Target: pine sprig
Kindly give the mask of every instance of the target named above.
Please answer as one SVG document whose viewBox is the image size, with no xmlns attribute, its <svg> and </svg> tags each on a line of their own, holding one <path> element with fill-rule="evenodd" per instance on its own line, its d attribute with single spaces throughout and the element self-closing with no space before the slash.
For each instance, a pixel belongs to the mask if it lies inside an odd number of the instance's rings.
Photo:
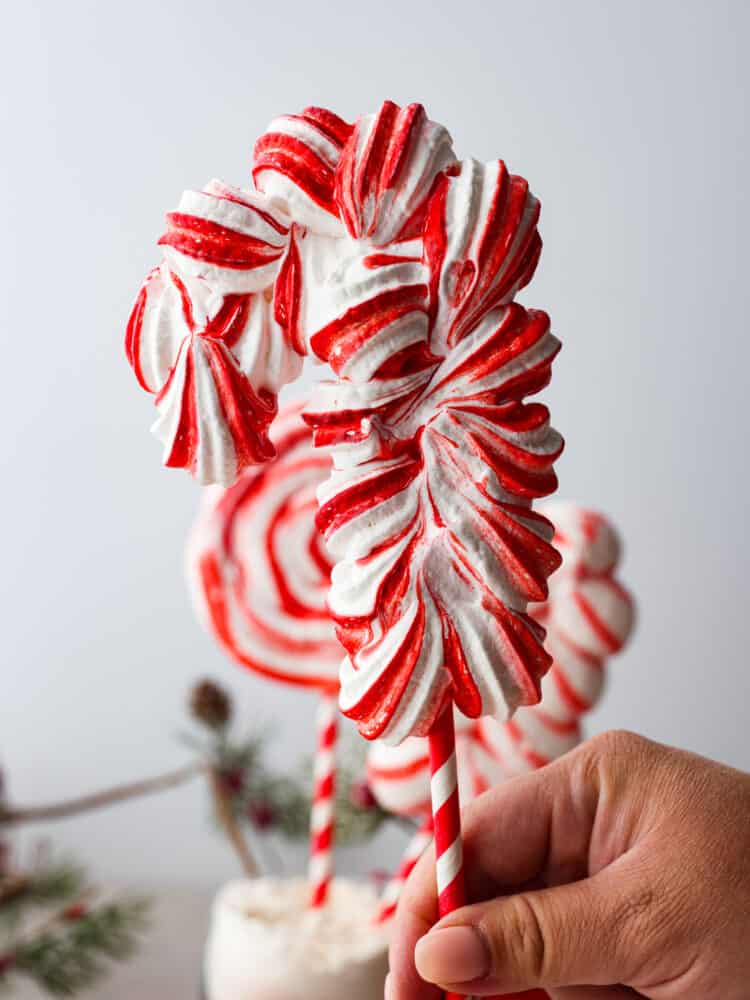
<svg viewBox="0 0 750 1000">
<path fill-rule="evenodd" d="M 5 975 L 0 958 L 0 987 L 9 986 L 11 974 L 25 974 L 53 996 L 71 996 L 95 983 L 105 973 L 110 962 L 124 960 L 133 953 L 140 935 L 146 927 L 148 904 L 145 900 L 135 899 L 104 904 L 88 910 L 74 906 L 62 911 L 52 925 L 18 945 L 5 959 Z"/>
<path fill-rule="evenodd" d="M 219 774 L 223 793 L 236 823 L 262 831 L 272 828 L 291 840 L 305 839 L 309 836 L 312 782 L 312 760 L 306 761 L 297 776 L 279 775 L 269 769 L 263 760 L 268 734 L 263 732 L 237 740 L 229 734 L 233 711 L 231 697 L 213 681 L 203 680 L 193 690 L 190 700 L 191 716 L 204 727 L 204 738 L 200 739 L 191 734 L 183 734 L 183 740 L 204 755 Z M 338 770 L 336 790 L 336 841 L 342 845 L 362 843 L 371 838 L 385 821 L 393 819 L 392 815 L 382 810 L 362 782 L 361 776 L 364 771 L 364 751 L 358 746 L 344 744 L 339 749 L 339 759 L 347 762 Z"/>
<path fill-rule="evenodd" d="M 85 873 L 80 866 L 68 859 L 55 862 L 50 862 L 37 870 L 21 875 L 10 875 L 0 879 L 0 927 L 6 931 L 16 926 L 25 912 L 31 907 L 50 906 L 76 897 L 84 891 L 85 883 Z"/>
<path fill-rule="evenodd" d="M 306 761 L 296 777 L 277 775 L 267 769 L 262 762 L 262 742 L 256 739 L 245 744 L 234 745 L 227 743 L 219 761 L 220 772 L 224 777 L 235 817 L 239 822 L 263 829 L 274 828 L 292 841 L 309 837 L 312 782 L 312 761 Z M 341 756 L 350 763 L 338 769 L 336 791 L 336 840 L 341 845 L 361 843 L 371 838 L 385 821 L 392 818 L 372 798 L 361 804 L 352 793 L 360 783 L 357 776 L 363 769 L 359 753 L 353 748 L 342 748 Z"/>
</svg>

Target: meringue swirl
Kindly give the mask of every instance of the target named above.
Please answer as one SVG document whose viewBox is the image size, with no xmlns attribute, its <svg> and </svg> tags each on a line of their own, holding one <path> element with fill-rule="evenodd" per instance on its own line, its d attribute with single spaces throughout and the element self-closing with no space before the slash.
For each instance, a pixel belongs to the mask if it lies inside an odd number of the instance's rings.
<svg viewBox="0 0 750 1000">
<path fill-rule="evenodd" d="M 213 180 L 201 191 L 184 193 L 177 211 L 167 216 L 167 231 L 158 242 L 164 247 L 165 261 L 148 275 L 131 312 L 126 335 L 126 354 L 141 387 L 155 395 L 159 416 L 152 429 L 164 446 L 164 465 L 188 469 L 200 483 L 230 484 L 248 467 L 269 460 L 274 454 L 267 430 L 276 413 L 279 388 L 296 377 L 301 367 L 301 359 L 274 318 L 272 303 L 266 292 L 280 269 L 289 244 L 290 222 L 259 195 L 234 189 Z"/>
</svg>

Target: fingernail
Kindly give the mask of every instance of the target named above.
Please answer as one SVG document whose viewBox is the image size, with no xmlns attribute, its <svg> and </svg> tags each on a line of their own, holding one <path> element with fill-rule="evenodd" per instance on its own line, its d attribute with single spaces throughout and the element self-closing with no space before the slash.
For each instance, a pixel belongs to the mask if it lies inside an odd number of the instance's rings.
<svg viewBox="0 0 750 1000">
<path fill-rule="evenodd" d="M 384 1000 L 393 1000 L 394 996 L 393 986 L 393 982 L 390 973 L 388 973 L 385 980 L 384 985 Z"/>
<path fill-rule="evenodd" d="M 432 931 L 418 941 L 415 951 L 415 963 L 420 976 L 429 982 L 446 984 L 466 982 L 486 977 L 490 970 L 490 957 L 486 943 L 477 930 L 469 926 L 461 926 Z"/>
</svg>

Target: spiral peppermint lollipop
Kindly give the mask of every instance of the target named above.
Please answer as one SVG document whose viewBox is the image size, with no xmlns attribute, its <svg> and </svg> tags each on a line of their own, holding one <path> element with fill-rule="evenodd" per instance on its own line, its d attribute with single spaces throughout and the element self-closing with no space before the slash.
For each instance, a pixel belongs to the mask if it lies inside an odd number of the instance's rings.
<svg viewBox="0 0 750 1000">
<path fill-rule="evenodd" d="M 301 420 L 299 404 L 281 412 L 271 434 L 277 456 L 261 468 L 249 469 L 228 491 L 210 490 L 188 546 L 188 574 L 197 611 L 212 635 L 235 661 L 277 681 L 317 689 L 321 695 L 318 715 L 314 797 L 311 822 L 311 849 L 310 872 L 313 906 L 325 903 L 332 874 L 333 822 L 338 673 L 342 652 L 325 605 L 331 565 L 323 540 L 315 526 L 315 489 L 329 473 L 328 457 L 312 448 L 311 432 Z"/>
</svg>

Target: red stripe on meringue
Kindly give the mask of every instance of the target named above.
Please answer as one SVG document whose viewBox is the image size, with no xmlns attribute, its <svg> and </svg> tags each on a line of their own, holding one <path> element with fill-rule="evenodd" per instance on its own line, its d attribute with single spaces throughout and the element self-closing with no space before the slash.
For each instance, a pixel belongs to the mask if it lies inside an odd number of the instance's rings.
<svg viewBox="0 0 750 1000">
<path fill-rule="evenodd" d="M 335 694 L 338 688 L 338 681 L 325 676 L 312 674 L 306 675 L 294 674 L 280 670 L 273 669 L 249 656 L 236 644 L 230 622 L 230 614 L 225 595 L 223 575 L 217 556 L 210 551 L 200 557 L 198 569 L 202 592 L 212 631 L 220 644 L 232 659 L 257 673 L 275 680 Z"/>
<path fill-rule="evenodd" d="M 147 392 L 154 393 L 155 389 L 148 385 L 143 372 L 140 359 L 141 339 L 144 315 L 149 293 L 149 283 L 153 280 L 159 269 L 155 268 L 148 275 L 138 294 L 130 314 L 126 329 L 125 350 L 127 359 L 133 370 L 139 385 Z"/>
<path fill-rule="evenodd" d="M 420 474 L 421 464 L 413 461 L 409 461 L 363 480 L 340 492 L 332 499 L 321 505 L 316 519 L 317 527 L 326 536 L 330 535 L 363 512 L 371 509 L 401 492 Z"/>
<path fill-rule="evenodd" d="M 285 176 L 305 193 L 319 207 L 337 217 L 338 211 L 333 195 L 334 175 L 333 167 L 318 156 L 316 152 L 295 137 L 282 133 L 267 133 L 259 138 L 254 147 L 254 163 L 252 175 L 257 186 L 262 190 L 261 176 L 264 171 L 276 172 Z"/>
<path fill-rule="evenodd" d="M 423 311 L 426 301 L 426 285 L 406 285 L 383 292 L 364 302 L 359 303 L 313 334 L 310 339 L 311 349 L 320 359 L 328 362 L 336 372 L 340 373 L 344 365 L 356 354 L 361 351 L 365 344 L 384 328 L 412 311 Z"/>
<path fill-rule="evenodd" d="M 257 394 L 246 375 L 238 368 L 234 360 L 222 343 L 201 337 L 202 345 L 213 376 L 219 400 L 235 450 L 237 474 L 249 465 L 259 464 L 272 458 L 275 454 L 275 450 L 267 435 L 267 430 L 277 411 L 276 397 L 269 393 L 261 392 Z"/>
<path fill-rule="evenodd" d="M 395 766 L 390 765 L 386 767 L 382 767 L 369 761 L 367 764 L 367 772 L 373 779 L 393 780 L 397 781 L 413 777 L 423 771 L 429 765 L 429 755 L 425 751 L 425 755 L 421 755 L 406 763 Z"/>
<path fill-rule="evenodd" d="M 589 711 L 592 707 L 592 703 L 583 697 L 579 693 L 568 680 L 563 670 L 554 662 L 550 672 L 559 695 L 565 704 L 576 717 Z"/>
<path fill-rule="evenodd" d="M 285 334 L 287 339 L 297 354 L 304 356 L 307 352 L 305 340 L 299 324 L 299 313 L 303 281 L 301 260 L 297 240 L 297 227 L 293 225 L 286 252 L 281 263 L 274 287 L 274 317 Z"/>
<path fill-rule="evenodd" d="M 528 743 L 523 732 L 515 721 L 511 719 L 505 725 L 506 731 L 516 745 L 518 750 L 534 769 L 538 769 L 544 767 L 551 759 L 538 753 Z"/>
<path fill-rule="evenodd" d="M 164 461 L 165 466 L 175 468 L 184 468 L 194 471 L 196 463 L 199 440 L 199 432 L 194 384 L 195 380 L 192 342 L 187 338 L 181 346 L 180 353 L 185 352 L 185 372 L 180 399 L 180 408 L 178 420 L 172 439 L 171 445 Z M 156 399 L 157 405 L 167 396 L 171 389 L 179 363 L 180 354 L 165 384 Z"/>
<path fill-rule="evenodd" d="M 601 618 L 579 590 L 572 593 L 572 598 L 589 626 L 597 637 L 608 649 L 613 654 L 621 648 L 622 643 L 620 639 L 607 625 Z"/>
<path fill-rule="evenodd" d="M 359 700 L 343 711 L 346 716 L 356 721 L 361 734 L 367 739 L 376 739 L 382 735 L 398 708 L 399 704 L 407 689 L 416 664 L 421 654 L 425 621 L 425 612 L 422 600 L 418 598 L 418 609 L 410 628 L 387 666 Z M 436 705 L 433 715 L 437 716 L 440 706 Z"/>
<path fill-rule="evenodd" d="M 316 106 L 310 106 L 305 108 L 301 115 L 293 115 L 288 117 L 296 120 L 300 120 L 317 130 L 334 144 L 342 147 L 348 140 L 352 133 L 354 126 L 328 109 Z"/>
<path fill-rule="evenodd" d="M 234 270 L 248 270 L 268 265 L 282 257 L 285 247 L 276 247 L 258 238 L 233 230 L 214 222 L 195 216 L 175 212 L 167 214 L 168 230 L 158 241 L 158 245 L 166 245 L 191 258 Z"/>
</svg>

